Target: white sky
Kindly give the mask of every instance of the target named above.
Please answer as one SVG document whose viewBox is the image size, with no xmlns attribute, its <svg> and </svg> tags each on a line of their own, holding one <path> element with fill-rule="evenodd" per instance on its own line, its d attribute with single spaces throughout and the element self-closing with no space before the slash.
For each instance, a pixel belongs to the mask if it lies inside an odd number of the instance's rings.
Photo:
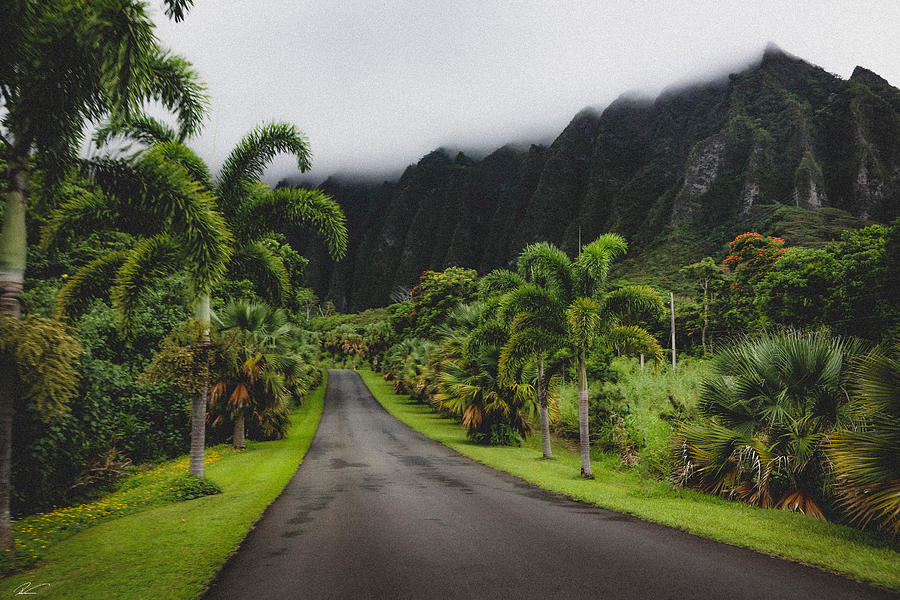
<svg viewBox="0 0 900 600">
<path fill-rule="evenodd" d="M 760 56 L 767 42 L 847 79 L 857 63 L 877 73 L 896 86 L 900 85 L 900 1 L 822 1 L 583 1 L 403 0 L 382 2 L 318 0 L 198 0 L 183 23 L 169 22 L 158 9 L 158 34 L 164 45 L 192 62 L 209 88 L 211 110 L 204 131 L 192 146 L 217 167 L 237 141 L 256 124 L 269 120 L 291 121 L 308 135 L 314 155 L 313 176 L 319 180 L 336 171 L 395 173 L 437 147 L 490 150 L 509 142 L 550 141 L 582 107 L 606 105 L 627 90 L 654 94 L 671 85 L 737 71 Z M 290 159 L 279 158 L 266 175 L 272 181 L 297 172 Z"/>
</svg>

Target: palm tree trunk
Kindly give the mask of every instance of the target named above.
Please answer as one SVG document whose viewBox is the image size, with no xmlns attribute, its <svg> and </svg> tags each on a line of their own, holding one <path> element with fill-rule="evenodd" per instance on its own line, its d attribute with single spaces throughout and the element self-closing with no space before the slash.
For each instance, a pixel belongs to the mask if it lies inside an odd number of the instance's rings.
<svg viewBox="0 0 900 600">
<path fill-rule="evenodd" d="M 578 355 L 577 373 L 578 377 L 579 433 L 580 431 L 580 446 L 581 476 L 592 480 L 593 476 L 590 461 L 590 452 L 588 398 L 586 371 L 585 351 L 581 350 Z"/>
<path fill-rule="evenodd" d="M 701 330 L 701 341 L 703 353 L 707 354 L 706 333 L 708 326 L 708 310 L 709 306 L 707 286 L 704 286 L 703 291 L 704 291 L 703 308 L 703 326 Z"/>
<path fill-rule="evenodd" d="M 241 409 L 235 419 L 233 437 L 233 449 L 246 449 L 245 434 L 245 411 Z"/>
<path fill-rule="evenodd" d="M 15 158 L 9 162 L 8 189 L 3 225 L 0 234 L 0 318 L 20 319 L 22 310 L 22 294 L 27 250 L 26 227 L 26 200 L 29 183 L 28 156 L 24 155 Z M 12 427 L 14 398 L 9 393 L 0 393 L 0 549 L 14 552 L 14 543 L 10 518 Z"/>
<path fill-rule="evenodd" d="M 195 310 L 195 316 L 201 325 L 201 334 L 198 343 L 200 347 L 201 363 L 201 383 L 199 393 L 194 399 L 192 405 L 190 452 L 190 461 L 189 474 L 199 477 L 204 478 L 206 413 L 209 383 L 207 356 L 207 351 L 210 341 L 209 334 L 210 312 L 210 298 L 208 294 L 199 296 Z"/>
<path fill-rule="evenodd" d="M 0 233 L 0 315 L 16 317 L 21 317 L 23 283 L 26 264 L 27 245 L 26 234 L 26 201 L 29 183 L 29 173 L 27 167 L 27 156 L 12 160 L 9 164 L 8 189 L 2 229 Z"/>
<path fill-rule="evenodd" d="M 548 391 L 548 386 L 544 374 L 544 368 L 543 357 L 540 357 L 538 364 L 538 396 L 540 408 L 540 423 L 542 443 L 542 451 L 544 459 L 553 457 L 550 441 L 549 422 Z"/>
</svg>

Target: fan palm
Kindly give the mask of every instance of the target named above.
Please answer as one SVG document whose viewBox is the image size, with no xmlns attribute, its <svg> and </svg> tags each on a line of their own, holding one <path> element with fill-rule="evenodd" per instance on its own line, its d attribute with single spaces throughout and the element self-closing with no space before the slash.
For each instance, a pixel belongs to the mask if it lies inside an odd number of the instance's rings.
<svg viewBox="0 0 900 600">
<path fill-rule="evenodd" d="M 519 271 L 533 281 L 510 292 L 504 301 L 504 316 L 511 324 L 510 337 L 500 357 L 501 371 L 511 373 L 529 359 L 561 350 L 569 351 L 575 357 L 578 386 L 581 477 L 591 478 L 586 361 L 587 353 L 595 347 L 648 354 L 660 357 L 662 352 L 658 342 L 645 330 L 627 322 L 649 315 L 655 317 L 663 312 L 663 303 L 657 292 L 645 286 L 629 286 L 609 291 L 607 281 L 612 261 L 627 250 L 627 242 L 618 234 L 604 234 L 583 248 L 581 254 L 573 261 L 560 249 L 549 243 L 533 244 L 525 248 L 519 259 Z"/>
<path fill-rule="evenodd" d="M 221 398 L 225 400 L 226 410 L 217 410 L 214 425 L 227 416 L 234 420 L 233 447 L 237 449 L 245 448 L 245 422 L 247 416 L 254 416 L 261 426 L 273 425 L 267 433 L 280 437 L 284 432 L 278 427 L 291 395 L 289 384 L 291 378 L 300 372 L 301 358 L 294 353 L 294 347 L 299 341 L 295 327 L 289 323 L 285 312 L 262 304 L 239 301 L 230 303 L 215 317 L 214 322 L 222 332 L 234 331 L 238 338 L 238 357 L 229 372 L 210 387 L 210 401 L 214 409 Z"/>
<path fill-rule="evenodd" d="M 22 286 L 26 263 L 26 212 L 31 176 L 36 165 L 46 171 L 51 194 L 69 165 L 76 161 L 86 123 L 112 114 L 127 118 L 146 100 L 156 100 L 177 114 L 182 129 L 197 131 L 205 109 L 205 97 L 187 62 L 161 48 L 153 34 L 153 24 L 143 2 L 87 0 L 6 0 L 0 6 L 0 142 L 0 157 L 7 163 L 6 202 L 0 234 L 0 318 L 21 316 Z M 0 407 L 0 547 L 12 549 L 12 538 L 9 523 L 9 466 L 12 404 L 3 400 Z M 167 14 L 180 21 L 191 2 L 187 0 L 166 0 Z"/>
<path fill-rule="evenodd" d="M 705 419 L 693 424 L 683 423 L 676 428 L 675 436 L 682 469 L 680 476 L 684 483 L 709 492 L 736 496 L 754 505 L 796 510 L 824 519 L 827 469 L 823 450 L 826 437 L 836 428 L 849 422 L 848 399 L 843 380 L 851 358 L 858 350 L 855 343 L 823 334 L 787 331 L 740 339 L 719 353 L 713 363 L 714 375 L 703 381 L 699 409 Z"/>
<path fill-rule="evenodd" d="M 458 307 L 451 313 L 441 332 L 442 342 L 432 351 L 432 362 L 438 384 L 435 402 L 439 408 L 461 419 L 469 437 L 482 443 L 510 443 L 509 430 L 524 438 L 531 429 L 530 422 L 538 410 L 533 386 L 528 384 L 499 378 L 498 365 L 501 348 L 508 338 L 508 332 L 494 315 L 489 304 L 476 303 Z"/>
<path fill-rule="evenodd" d="M 827 454 L 833 463 L 840 498 L 838 502 L 849 514 L 853 521 L 863 526 L 872 523 L 896 537 L 900 532 L 900 341 L 895 341 L 889 351 L 875 351 L 862 357 L 853 374 L 856 383 L 855 399 L 851 407 L 864 425 L 860 429 L 839 431 L 831 437 Z"/>
</svg>

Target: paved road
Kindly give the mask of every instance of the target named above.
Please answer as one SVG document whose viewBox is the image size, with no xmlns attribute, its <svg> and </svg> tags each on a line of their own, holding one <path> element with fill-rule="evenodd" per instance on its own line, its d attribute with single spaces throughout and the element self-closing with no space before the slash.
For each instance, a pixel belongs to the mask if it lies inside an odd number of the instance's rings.
<svg viewBox="0 0 900 600">
<path fill-rule="evenodd" d="M 405 427 L 380 407 L 355 372 L 330 370 L 324 411 L 318 432 L 301 467 L 212 585 L 208 599 L 435 598 L 543 598 L 662 599 L 715 598 L 765 600 L 778 599 L 897 598 L 890 594 L 832 575 L 564 499 L 473 462 Z"/>
</svg>

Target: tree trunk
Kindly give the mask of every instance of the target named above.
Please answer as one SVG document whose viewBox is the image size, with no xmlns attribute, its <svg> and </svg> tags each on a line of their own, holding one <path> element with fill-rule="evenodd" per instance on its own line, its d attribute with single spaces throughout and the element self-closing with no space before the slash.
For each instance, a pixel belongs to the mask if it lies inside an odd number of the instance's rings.
<svg viewBox="0 0 900 600">
<path fill-rule="evenodd" d="M 703 318 L 703 326 L 701 330 L 701 340 L 703 352 L 705 354 L 707 353 L 706 334 L 708 323 L 708 309 L 709 305 L 708 298 L 708 284 L 703 286 L 704 297 L 703 300 L 704 311 Z"/>
<path fill-rule="evenodd" d="M 233 449 L 246 449 L 245 434 L 245 410 L 240 410 L 235 420 L 233 436 Z"/>
<path fill-rule="evenodd" d="M 205 443 L 206 411 L 208 396 L 209 379 L 208 374 L 207 350 L 210 342 L 209 334 L 210 312 L 210 298 L 208 294 L 199 297 L 195 310 L 195 316 L 200 323 L 201 333 L 198 343 L 200 347 L 201 361 L 202 365 L 200 374 L 201 382 L 199 393 L 194 399 L 192 405 L 189 473 L 198 477 L 204 477 L 205 467 Z"/>
<path fill-rule="evenodd" d="M 549 419 L 548 392 L 548 383 L 545 379 L 543 358 L 539 358 L 538 367 L 538 390 L 537 390 L 540 408 L 540 422 L 542 445 L 543 458 L 552 458 L 553 456 L 550 442 Z"/>
<path fill-rule="evenodd" d="M 13 158 L 8 164 L 8 191 L 3 223 L 0 233 L 0 318 L 21 318 L 23 284 L 27 251 L 26 226 L 26 201 L 29 184 L 28 157 L 24 155 Z M 14 398 L 8 393 L 1 393 L 0 398 L 0 548 L 12 554 L 15 550 L 10 518 L 12 431 L 13 407 Z M 11 382 L 4 381 L 4 387 L 12 390 Z"/>
<path fill-rule="evenodd" d="M 670 292 L 671 325 L 671 331 L 672 365 L 673 371 L 676 367 L 676 347 L 675 324 L 674 301 L 674 294 Z"/>
<path fill-rule="evenodd" d="M 590 460 L 590 453 L 588 395 L 586 374 L 585 353 L 583 350 L 578 353 L 578 363 L 577 367 L 578 377 L 579 433 L 580 431 L 580 445 L 581 477 L 591 479 L 593 478 Z"/>
<path fill-rule="evenodd" d="M 29 183 L 29 175 L 26 156 L 11 160 L 9 164 L 8 190 L 3 225 L 0 231 L 0 315 L 11 316 L 18 319 L 21 315 L 23 283 L 26 264 L 27 245 L 26 234 L 26 201 Z"/>
</svg>

